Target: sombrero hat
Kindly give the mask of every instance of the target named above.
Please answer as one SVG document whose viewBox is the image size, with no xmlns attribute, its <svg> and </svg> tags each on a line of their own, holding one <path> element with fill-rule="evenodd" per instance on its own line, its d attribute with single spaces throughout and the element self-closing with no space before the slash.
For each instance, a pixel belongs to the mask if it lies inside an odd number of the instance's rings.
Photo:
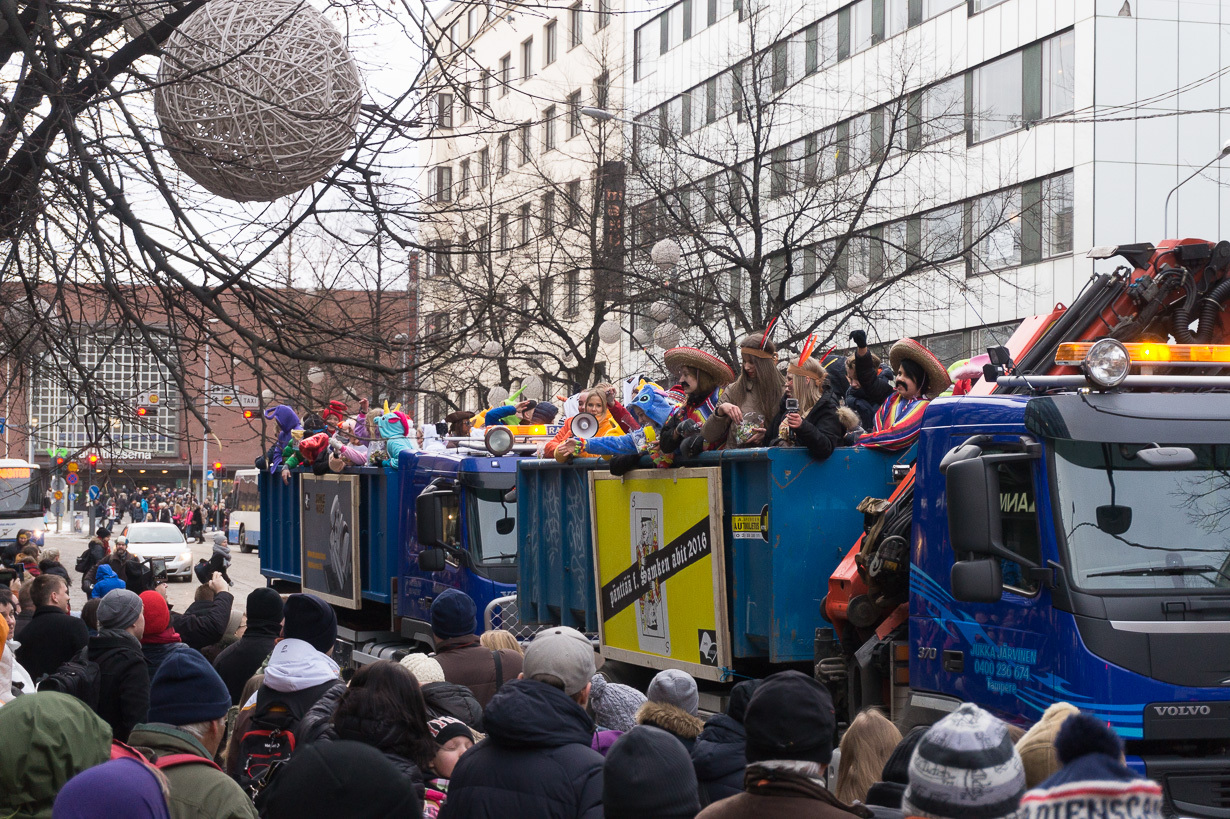
<svg viewBox="0 0 1230 819">
<path fill-rule="evenodd" d="M 890 366 L 893 371 L 897 370 L 902 360 L 909 359 L 922 367 L 926 375 L 926 388 L 924 392 L 928 398 L 935 398 L 951 386 L 951 380 L 946 368 L 942 364 L 928 349 L 912 339 L 904 338 L 894 344 L 889 353 Z"/>
<path fill-rule="evenodd" d="M 676 371 L 683 366 L 691 366 L 710 375 L 722 385 L 729 384 L 735 380 L 735 373 L 728 364 L 710 353 L 691 347 L 677 347 L 666 351 L 664 355 L 665 364 L 671 371 Z"/>
</svg>

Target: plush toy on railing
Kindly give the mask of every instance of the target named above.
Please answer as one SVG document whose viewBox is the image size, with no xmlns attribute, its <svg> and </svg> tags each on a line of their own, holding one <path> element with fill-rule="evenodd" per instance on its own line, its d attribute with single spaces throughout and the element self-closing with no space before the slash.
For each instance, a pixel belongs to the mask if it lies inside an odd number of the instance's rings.
<svg viewBox="0 0 1230 819">
<path fill-rule="evenodd" d="M 418 450 L 417 442 L 413 434 L 413 427 L 408 417 L 400 411 L 394 410 L 382 414 L 377 420 L 377 425 L 383 438 L 387 456 L 382 465 L 386 467 L 398 468 L 398 456 L 403 451 Z"/>
<path fill-rule="evenodd" d="M 298 450 L 287 458 L 282 467 L 281 474 L 284 484 L 289 484 L 290 470 L 305 464 L 311 466 L 315 475 L 327 474 L 329 468 L 328 464 L 329 438 L 328 434 L 322 431 L 310 436 L 306 436 L 299 444 Z"/>
<path fill-rule="evenodd" d="M 328 461 L 329 469 L 334 472 L 341 472 L 348 466 L 361 466 L 367 463 L 368 454 L 368 448 L 359 443 L 354 434 L 356 427 L 356 421 L 347 419 L 341 422 L 335 435 L 330 439 Z"/>
<path fill-rule="evenodd" d="M 277 472 L 283 460 L 283 452 L 290 443 L 293 430 L 303 428 L 299 418 L 292 408 L 286 405 L 280 405 L 266 408 L 263 413 L 265 418 L 276 422 L 278 426 L 278 434 L 274 443 L 263 456 L 257 458 L 255 464 L 256 468 L 263 471 L 267 469 L 272 473 Z"/>
</svg>

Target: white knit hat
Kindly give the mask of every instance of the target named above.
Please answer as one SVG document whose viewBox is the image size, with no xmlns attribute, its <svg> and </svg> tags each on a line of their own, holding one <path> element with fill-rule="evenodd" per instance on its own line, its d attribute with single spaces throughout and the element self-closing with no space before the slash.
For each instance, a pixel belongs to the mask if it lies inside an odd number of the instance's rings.
<svg viewBox="0 0 1230 819">
<path fill-rule="evenodd" d="M 400 664 L 412 673 L 420 685 L 436 682 L 445 682 L 445 677 L 442 667 L 436 659 L 425 654 L 417 653 L 410 653 L 401 659 Z"/>
</svg>

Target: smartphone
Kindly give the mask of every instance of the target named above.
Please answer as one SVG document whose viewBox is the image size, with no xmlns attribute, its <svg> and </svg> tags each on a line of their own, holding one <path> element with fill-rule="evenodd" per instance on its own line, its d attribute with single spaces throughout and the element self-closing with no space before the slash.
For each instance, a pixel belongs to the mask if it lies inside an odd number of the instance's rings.
<svg viewBox="0 0 1230 819">
<path fill-rule="evenodd" d="M 147 560 L 153 575 L 153 582 L 156 584 L 160 582 L 167 582 L 168 576 L 165 559 L 159 558 L 148 558 Z"/>
<path fill-rule="evenodd" d="M 787 414 L 799 412 L 799 404 L 796 398 L 791 397 L 786 399 L 785 405 Z"/>
</svg>

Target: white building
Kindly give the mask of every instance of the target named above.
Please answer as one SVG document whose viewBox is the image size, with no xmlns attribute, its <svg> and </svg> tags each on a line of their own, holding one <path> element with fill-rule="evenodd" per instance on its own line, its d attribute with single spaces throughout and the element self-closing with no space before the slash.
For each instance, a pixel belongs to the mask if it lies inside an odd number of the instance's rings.
<svg viewBox="0 0 1230 819">
<path fill-rule="evenodd" d="M 1225 170 L 1216 164 L 1174 194 L 1167 232 L 1162 210 L 1169 189 L 1217 155 L 1230 130 L 1224 106 L 1230 98 L 1230 4 L 1193 0 L 809 0 L 681 0 L 624 15 L 631 69 L 624 115 L 637 121 L 637 151 L 650 142 L 648 165 L 670 150 L 712 155 L 729 165 L 737 145 L 750 139 L 751 122 L 735 122 L 739 94 L 747 94 L 748 57 L 760 54 L 775 103 L 788 113 L 775 121 L 763 190 L 774 196 L 778 166 L 783 186 L 812 184 L 811 179 L 838 180 L 855 170 L 890 129 L 891 110 L 906 112 L 903 143 L 942 148 L 878 190 L 856 229 L 871 229 L 871 238 L 851 242 L 840 274 L 792 309 L 795 323 L 848 302 L 894 263 L 874 243 L 895 235 L 914 248 L 943 226 L 972 239 L 971 252 L 936 275 L 887 290 L 862 309 L 874 318 L 872 337 L 887 343 L 902 335 L 924 336 L 946 362 L 980 352 L 991 340 L 983 328 L 1007 329 L 1020 318 L 1049 311 L 1056 302 L 1070 303 L 1094 270 L 1088 248 L 1186 235 L 1215 240 L 1230 232 L 1230 197 L 1220 186 Z M 785 287 L 797 291 L 824 260 L 823 228 L 809 233 L 807 243 L 772 248 L 799 280 Z M 638 225 L 653 225 L 652 209 L 668 207 L 660 191 L 637 194 L 629 190 Z M 703 164 L 692 161 L 683 180 L 694 195 L 708 182 Z M 834 335 L 840 345 L 857 318 Z M 632 241 L 643 248 L 658 234 Z M 841 315 L 820 324 L 833 330 Z M 1120 261 L 1097 262 L 1108 270 Z"/>
</svg>

